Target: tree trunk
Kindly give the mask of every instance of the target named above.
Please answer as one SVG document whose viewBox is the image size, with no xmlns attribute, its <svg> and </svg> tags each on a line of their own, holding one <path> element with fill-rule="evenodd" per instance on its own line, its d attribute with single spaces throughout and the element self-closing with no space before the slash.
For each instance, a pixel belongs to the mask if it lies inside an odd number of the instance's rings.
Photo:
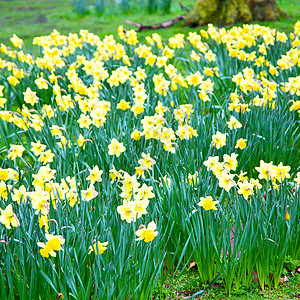
<svg viewBox="0 0 300 300">
<path fill-rule="evenodd" d="M 194 6 L 185 18 L 186 25 L 193 26 L 205 25 L 209 23 L 213 23 L 217 25 L 231 25 L 238 22 L 247 23 L 253 21 L 271 21 L 278 20 L 283 13 L 278 6 L 276 0 L 197 0 Z"/>
</svg>

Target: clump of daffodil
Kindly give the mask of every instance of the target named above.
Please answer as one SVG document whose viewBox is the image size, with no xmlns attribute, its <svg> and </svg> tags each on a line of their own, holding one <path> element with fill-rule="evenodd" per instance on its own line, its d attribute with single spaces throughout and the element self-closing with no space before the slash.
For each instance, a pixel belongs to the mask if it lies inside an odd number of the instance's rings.
<svg viewBox="0 0 300 300">
<path fill-rule="evenodd" d="M 259 179 L 272 180 L 274 184 L 276 179 L 280 184 L 285 179 L 291 178 L 289 172 L 291 168 L 290 166 L 283 166 L 282 162 L 277 166 L 272 163 L 274 162 L 266 163 L 262 160 L 260 162 L 260 166 L 255 168 L 259 173 Z"/>
<path fill-rule="evenodd" d="M 137 219 L 142 217 L 143 215 L 148 213 L 146 209 L 151 201 L 148 200 L 154 197 L 154 193 L 152 192 L 153 188 L 152 186 L 148 186 L 144 183 L 140 188 L 140 183 L 136 180 L 136 175 L 131 176 L 125 172 L 121 180 L 121 191 L 122 191 L 120 195 L 123 199 L 123 204 L 117 207 L 117 212 L 121 215 L 121 220 L 125 220 L 129 223 Z"/>
</svg>

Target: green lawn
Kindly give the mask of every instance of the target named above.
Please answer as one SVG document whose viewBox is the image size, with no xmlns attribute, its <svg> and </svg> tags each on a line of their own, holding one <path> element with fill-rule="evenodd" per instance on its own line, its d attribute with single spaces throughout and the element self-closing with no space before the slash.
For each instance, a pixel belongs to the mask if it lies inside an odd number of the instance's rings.
<svg viewBox="0 0 300 300">
<path fill-rule="evenodd" d="M 136 22 L 142 22 L 146 24 L 152 24 L 166 20 L 180 14 L 184 13 L 180 8 L 178 0 L 173 0 L 173 5 L 170 14 L 166 15 L 159 14 L 151 15 L 145 13 L 145 10 L 136 10 L 131 14 L 122 14 L 118 11 L 113 12 L 108 10 L 105 15 L 101 17 L 96 15 L 94 12 L 82 17 L 77 16 L 73 9 L 71 0 L 54 0 L 50 1 L 36 0 L 18 0 L 12 1 L 4 0 L 0 0 L 0 42 L 10 46 L 9 38 L 15 33 L 24 40 L 26 46 L 29 46 L 32 42 L 33 37 L 43 35 L 48 35 L 54 28 L 63 34 L 71 32 L 77 32 L 81 29 L 86 29 L 102 37 L 108 34 L 115 34 L 119 25 L 124 24 L 126 28 L 135 28 L 125 24 L 126 19 Z M 291 16 L 290 18 L 281 20 L 276 22 L 265 22 L 264 25 L 276 28 L 283 31 L 291 31 L 295 22 L 300 18 L 300 1 L 296 0 L 278 0 L 280 7 Z M 180 22 L 171 28 L 159 30 L 159 33 L 165 38 L 180 32 L 186 33 L 192 29 L 183 27 L 182 22 Z M 193 6 L 194 0 L 183 0 L 181 1 L 188 9 Z M 150 34 L 150 30 L 139 34 L 142 36 Z"/>
</svg>

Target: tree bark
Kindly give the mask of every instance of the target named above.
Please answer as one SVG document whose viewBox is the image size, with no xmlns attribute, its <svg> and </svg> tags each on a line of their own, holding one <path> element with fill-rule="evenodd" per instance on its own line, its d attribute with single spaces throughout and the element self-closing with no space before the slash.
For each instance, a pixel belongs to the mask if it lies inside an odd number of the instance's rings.
<svg viewBox="0 0 300 300">
<path fill-rule="evenodd" d="M 186 25 L 193 26 L 205 25 L 209 23 L 213 23 L 217 25 L 231 25 L 240 22 L 247 23 L 253 21 L 272 21 L 277 20 L 284 14 L 278 6 L 276 0 L 197 0 L 194 6 L 185 18 Z"/>
</svg>

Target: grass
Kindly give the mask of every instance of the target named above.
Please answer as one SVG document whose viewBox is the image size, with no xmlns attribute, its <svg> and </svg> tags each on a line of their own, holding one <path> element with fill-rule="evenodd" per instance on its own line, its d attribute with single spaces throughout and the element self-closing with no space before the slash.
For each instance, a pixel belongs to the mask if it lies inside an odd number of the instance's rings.
<svg viewBox="0 0 300 300">
<path fill-rule="evenodd" d="M 147 14 L 143 11 L 135 11 L 134 14 L 122 14 L 117 10 L 114 15 L 108 12 L 101 17 L 93 13 L 82 17 L 78 16 L 73 10 L 71 1 L 56 0 L 50 1 L 46 1 L 38 0 L 34 1 L 26 0 L 20 0 L 10 1 L 0 0 L 0 25 L 1 29 L 0 34 L 0 42 L 9 45 L 9 40 L 12 35 L 16 34 L 24 40 L 26 46 L 29 47 L 32 43 L 32 39 L 37 36 L 43 35 L 47 35 L 55 29 L 64 34 L 71 32 L 79 32 L 80 29 L 86 29 L 102 37 L 111 34 L 116 34 L 117 27 L 123 24 L 127 29 L 135 28 L 125 24 L 126 20 L 148 24 L 154 24 L 184 13 L 179 6 L 179 1 L 174 0 L 171 12 L 169 15 L 156 14 L 152 15 Z M 259 23 L 283 31 L 292 31 L 293 24 L 300 18 L 300 3 L 296 0 L 279 0 L 278 2 L 281 8 L 290 15 L 290 18 L 274 22 L 269 22 Z M 182 26 L 182 23 L 178 23 L 174 26 L 166 29 L 158 30 L 159 34 L 166 38 L 180 32 L 187 34 L 191 29 Z M 182 2 L 186 7 L 191 8 L 194 2 L 193 0 L 183 0 Z M 139 33 L 140 37 L 144 36 L 150 32 Z"/>
<path fill-rule="evenodd" d="M 1 0 L 0 3 L 1 10 L 0 21 L 1 26 L 0 41 L 7 44 L 11 36 L 16 33 L 25 41 L 25 45 L 29 46 L 32 42 L 33 37 L 41 35 L 47 35 L 55 28 L 64 35 L 70 32 L 79 32 L 80 29 L 86 29 L 102 37 L 116 32 L 119 25 L 124 24 L 127 19 L 136 22 L 140 21 L 153 23 L 160 22 L 169 18 L 173 17 L 182 12 L 177 4 L 170 15 L 164 16 L 160 14 L 150 15 L 145 14 L 143 11 L 135 13 L 134 15 L 125 15 L 118 12 L 114 15 L 106 15 L 102 17 L 92 14 L 81 17 L 77 15 L 72 9 L 71 1 L 54 0 L 50 2 L 40 1 L 5 1 Z M 179 25 L 171 29 L 171 31 L 167 30 L 169 33 L 183 30 Z M 191 6 L 193 1 L 189 0 L 185 4 Z"/>
</svg>

